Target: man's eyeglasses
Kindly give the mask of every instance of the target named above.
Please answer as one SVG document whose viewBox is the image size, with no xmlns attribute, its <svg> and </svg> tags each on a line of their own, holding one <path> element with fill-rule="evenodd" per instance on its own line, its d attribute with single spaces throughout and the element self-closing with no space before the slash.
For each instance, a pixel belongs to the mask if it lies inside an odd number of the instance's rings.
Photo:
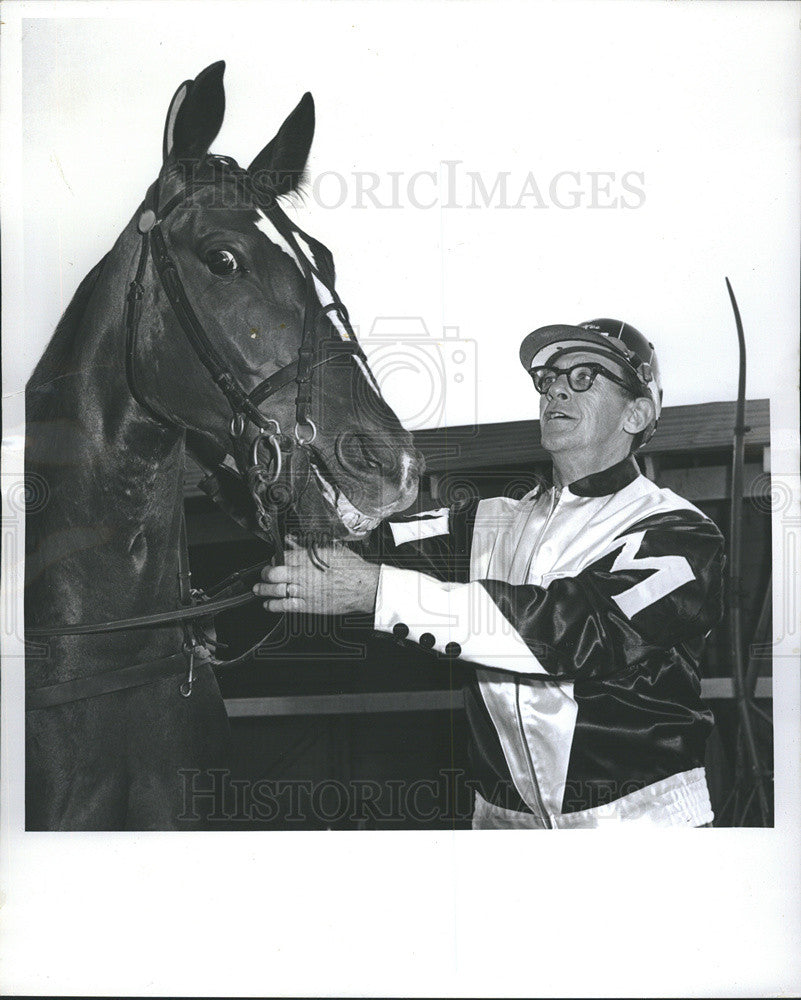
<svg viewBox="0 0 801 1000">
<path fill-rule="evenodd" d="M 569 385 L 575 392 L 583 392 L 589 389 L 599 374 L 624 388 L 635 395 L 639 394 L 639 388 L 634 386 L 632 380 L 627 380 L 616 375 L 600 364 L 584 362 L 565 369 L 548 366 L 540 366 L 530 370 L 530 374 L 537 392 L 543 395 L 549 391 L 560 376 L 565 375 Z"/>
</svg>

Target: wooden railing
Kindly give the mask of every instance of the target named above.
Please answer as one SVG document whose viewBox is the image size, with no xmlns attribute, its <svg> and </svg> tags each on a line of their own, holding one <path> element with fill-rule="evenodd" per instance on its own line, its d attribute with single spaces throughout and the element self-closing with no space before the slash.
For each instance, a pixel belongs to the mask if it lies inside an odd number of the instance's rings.
<svg viewBox="0 0 801 1000">
<path fill-rule="evenodd" d="M 367 714 L 406 712 L 464 710 L 462 690 L 413 690 L 415 691 L 359 692 L 339 694 L 321 694 L 248 697 L 227 699 L 225 703 L 229 718 L 250 718 L 292 716 Z M 712 700 L 733 698 L 733 682 L 730 677 L 702 678 L 702 697 Z M 757 682 L 756 697 L 760 699 L 772 698 L 772 677 L 760 677 Z"/>
<path fill-rule="evenodd" d="M 528 420 L 418 431 L 415 435 L 415 443 L 425 456 L 428 470 L 434 472 L 480 469 L 499 465 L 499 455 L 505 464 L 516 465 L 534 464 L 548 461 L 548 454 L 540 444 L 539 420 Z M 722 450 L 732 445 L 736 403 L 732 402 L 717 402 L 704 404 L 669 407 L 664 409 L 655 435 L 641 453 L 645 455 Z M 769 400 L 747 400 L 745 422 L 749 429 L 745 437 L 745 445 L 768 446 L 770 438 L 769 415 Z"/>
</svg>

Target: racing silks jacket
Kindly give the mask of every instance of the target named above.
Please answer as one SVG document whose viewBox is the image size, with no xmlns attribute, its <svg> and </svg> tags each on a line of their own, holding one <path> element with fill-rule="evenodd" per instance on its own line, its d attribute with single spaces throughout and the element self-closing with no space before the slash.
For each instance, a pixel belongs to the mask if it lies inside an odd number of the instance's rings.
<svg viewBox="0 0 801 1000">
<path fill-rule="evenodd" d="M 518 501 L 505 497 L 472 501 L 411 516 L 387 525 L 392 551 L 382 557 L 374 627 L 475 667 L 464 695 L 471 740 L 470 759 L 477 805 L 501 817 L 500 825 L 544 827 L 595 827 L 624 820 L 667 825 L 701 826 L 713 820 L 703 765 L 706 740 L 713 717 L 701 701 L 698 662 L 705 637 L 722 616 L 723 539 L 717 527 L 691 504 L 641 475 L 632 457 L 558 490 L 539 488 Z"/>
</svg>

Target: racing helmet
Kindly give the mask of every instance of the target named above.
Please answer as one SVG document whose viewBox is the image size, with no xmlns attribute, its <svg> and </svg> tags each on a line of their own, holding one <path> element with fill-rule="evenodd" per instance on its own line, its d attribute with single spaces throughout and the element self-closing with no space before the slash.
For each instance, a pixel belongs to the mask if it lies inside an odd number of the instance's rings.
<svg viewBox="0 0 801 1000">
<path fill-rule="evenodd" d="M 633 374 L 644 395 L 650 395 L 654 403 L 655 418 L 644 433 L 643 444 L 653 435 L 661 413 L 663 395 L 659 367 L 654 346 L 640 331 L 623 321 L 607 318 L 599 318 L 573 325 L 559 324 L 542 327 L 527 335 L 520 346 L 520 360 L 526 371 L 545 364 L 556 353 L 561 353 L 570 348 L 589 350 L 608 357 Z"/>
</svg>

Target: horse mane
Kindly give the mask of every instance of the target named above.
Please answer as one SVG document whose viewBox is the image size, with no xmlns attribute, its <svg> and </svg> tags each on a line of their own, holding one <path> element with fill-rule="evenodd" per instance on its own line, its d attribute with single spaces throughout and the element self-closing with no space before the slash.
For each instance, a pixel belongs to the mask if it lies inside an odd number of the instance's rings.
<svg viewBox="0 0 801 1000">
<path fill-rule="evenodd" d="M 59 321 L 45 350 L 28 381 L 26 388 L 29 401 L 33 400 L 31 394 L 44 388 L 58 378 L 70 373 L 69 361 L 75 342 L 80 330 L 83 317 L 107 258 L 107 253 L 83 279 Z"/>
<path fill-rule="evenodd" d="M 306 206 L 307 202 L 307 197 L 311 192 L 310 174 L 307 166 L 299 175 L 294 188 L 280 196 L 277 200 L 297 208 Z"/>
</svg>

